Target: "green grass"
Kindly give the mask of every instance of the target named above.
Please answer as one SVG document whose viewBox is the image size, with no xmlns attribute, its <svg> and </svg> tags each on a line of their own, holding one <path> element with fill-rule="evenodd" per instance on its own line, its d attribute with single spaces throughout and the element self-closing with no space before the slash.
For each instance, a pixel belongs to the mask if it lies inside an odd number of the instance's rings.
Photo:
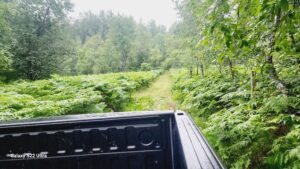
<svg viewBox="0 0 300 169">
<path fill-rule="evenodd" d="M 172 97 L 172 93 L 171 91 L 173 84 L 174 83 L 170 72 L 165 72 L 164 74 L 159 77 L 147 88 L 139 91 L 134 94 L 133 97 L 134 99 L 132 103 L 127 106 L 126 110 L 129 111 L 150 110 L 172 110 L 176 109 L 176 105 Z"/>
</svg>

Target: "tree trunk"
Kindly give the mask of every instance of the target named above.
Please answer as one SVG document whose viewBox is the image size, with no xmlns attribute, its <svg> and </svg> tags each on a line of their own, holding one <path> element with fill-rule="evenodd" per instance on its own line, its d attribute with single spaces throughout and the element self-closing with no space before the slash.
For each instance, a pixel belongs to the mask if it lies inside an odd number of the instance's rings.
<svg viewBox="0 0 300 169">
<path fill-rule="evenodd" d="M 190 71 L 189 69 L 190 75 L 190 77 L 193 77 L 193 70 L 191 69 L 193 69 L 191 65 L 190 67 Z"/>
<path fill-rule="evenodd" d="M 202 78 L 204 79 L 205 75 L 204 74 L 204 65 L 202 64 L 200 65 Z"/>
<path fill-rule="evenodd" d="M 265 64 L 264 62 L 260 68 L 260 74 L 263 81 L 264 79 L 264 70 Z"/>
<path fill-rule="evenodd" d="M 121 71 L 125 71 L 127 67 L 128 53 L 127 51 L 123 51 L 121 57 L 122 64 L 121 67 Z"/>
<path fill-rule="evenodd" d="M 272 52 L 274 51 L 276 36 L 277 29 L 279 28 L 281 21 L 281 11 L 279 8 L 279 11 L 275 19 L 275 22 L 274 29 L 271 34 L 270 37 L 270 43 L 269 45 L 270 51 L 267 55 L 266 58 L 266 62 L 268 65 L 268 74 L 270 79 L 275 82 L 276 88 L 283 94 L 288 94 L 288 91 L 285 84 L 280 80 L 277 74 L 277 72 L 274 65 L 273 60 Z"/>
<path fill-rule="evenodd" d="M 285 85 L 279 78 L 277 74 L 276 70 L 274 66 L 273 59 L 271 55 L 270 55 L 266 57 L 266 61 L 268 65 L 269 64 L 268 70 L 269 78 L 275 82 L 276 86 L 277 89 L 283 94 L 288 94 L 288 93 L 287 89 Z"/>
<path fill-rule="evenodd" d="M 219 72 L 222 76 L 222 67 L 221 63 L 218 64 Z"/>
<path fill-rule="evenodd" d="M 228 57 L 227 57 L 229 64 L 230 73 L 233 80 L 235 79 L 235 74 L 233 68 L 233 64 L 230 58 Z"/>
<path fill-rule="evenodd" d="M 251 71 L 250 77 L 251 81 L 251 95 L 252 99 L 254 96 L 254 92 L 256 85 L 256 72 L 252 70 Z"/>
</svg>

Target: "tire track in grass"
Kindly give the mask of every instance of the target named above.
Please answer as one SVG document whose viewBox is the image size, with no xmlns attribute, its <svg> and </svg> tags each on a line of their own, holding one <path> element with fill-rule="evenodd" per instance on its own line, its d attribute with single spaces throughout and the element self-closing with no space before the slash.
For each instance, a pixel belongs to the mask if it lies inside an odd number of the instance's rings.
<svg viewBox="0 0 300 169">
<path fill-rule="evenodd" d="M 134 101 L 126 107 L 126 111 L 130 111 L 155 110 L 175 110 L 176 108 L 176 102 L 173 100 L 172 95 L 171 88 L 172 90 L 173 81 L 170 72 L 165 72 L 165 73 L 156 79 L 148 88 L 141 90 L 137 92 L 133 95 Z"/>
</svg>

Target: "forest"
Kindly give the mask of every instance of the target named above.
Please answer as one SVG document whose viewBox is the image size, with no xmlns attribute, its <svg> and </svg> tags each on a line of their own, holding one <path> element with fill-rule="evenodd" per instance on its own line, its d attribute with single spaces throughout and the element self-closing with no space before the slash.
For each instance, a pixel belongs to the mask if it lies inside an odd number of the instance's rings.
<svg viewBox="0 0 300 169">
<path fill-rule="evenodd" d="M 175 109 L 180 109 L 190 113 L 197 124 L 226 167 L 238 169 L 248 168 L 283 169 L 299 169 L 300 163 L 300 1 L 293 0 L 172 0 L 181 19 L 169 28 L 158 24 L 154 20 L 146 24 L 137 21 L 132 17 L 110 11 L 88 12 L 82 13 L 79 18 L 72 20 L 69 15 L 75 5 L 68 0 L 0 0 L 0 121 L 85 113 Z"/>
</svg>

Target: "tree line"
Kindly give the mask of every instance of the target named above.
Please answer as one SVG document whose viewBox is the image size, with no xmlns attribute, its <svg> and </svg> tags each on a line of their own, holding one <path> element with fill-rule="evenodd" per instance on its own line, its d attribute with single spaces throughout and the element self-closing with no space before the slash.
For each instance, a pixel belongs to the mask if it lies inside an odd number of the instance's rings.
<svg viewBox="0 0 300 169">
<path fill-rule="evenodd" d="M 169 58 L 173 48 L 180 48 L 176 43 L 172 31 L 168 32 L 164 26 L 157 25 L 153 20 L 147 24 L 138 23 L 131 17 L 113 13 L 109 11 L 101 11 L 97 14 L 89 12 L 83 13 L 75 20 L 71 20 L 68 16 L 74 5 L 68 0 L 0 0 L 0 79 L 5 80 L 16 79 L 20 78 L 34 80 L 48 78 L 53 74 L 69 75 L 90 74 L 113 72 L 142 70 L 146 70 L 171 67 L 173 64 L 177 64 L 175 59 Z"/>
<path fill-rule="evenodd" d="M 185 66 L 190 69 L 191 76 L 195 67 L 197 74 L 206 75 L 206 69 L 213 65 L 217 67 L 221 74 L 227 70 L 234 82 L 238 77 L 238 69 L 241 65 L 246 68 L 254 91 L 258 78 L 268 79 L 275 84 L 276 88 L 283 93 L 288 93 L 288 86 L 280 75 L 280 71 L 290 65 L 299 65 L 300 38 L 299 29 L 299 4 L 297 0 L 249 0 L 245 1 L 237 0 L 206 0 L 202 1 L 192 0 L 175 0 L 181 20 L 168 30 L 163 26 L 158 25 L 153 21 L 147 24 L 138 23 L 131 17 L 113 13 L 108 11 L 101 11 L 97 14 L 89 12 L 84 13 L 74 21 L 70 20 L 68 16 L 74 5 L 68 0 L 0 0 L 0 78 L 23 78 L 33 80 L 47 78 L 52 74 L 73 75 L 126 71 L 145 70 Z"/>
</svg>

